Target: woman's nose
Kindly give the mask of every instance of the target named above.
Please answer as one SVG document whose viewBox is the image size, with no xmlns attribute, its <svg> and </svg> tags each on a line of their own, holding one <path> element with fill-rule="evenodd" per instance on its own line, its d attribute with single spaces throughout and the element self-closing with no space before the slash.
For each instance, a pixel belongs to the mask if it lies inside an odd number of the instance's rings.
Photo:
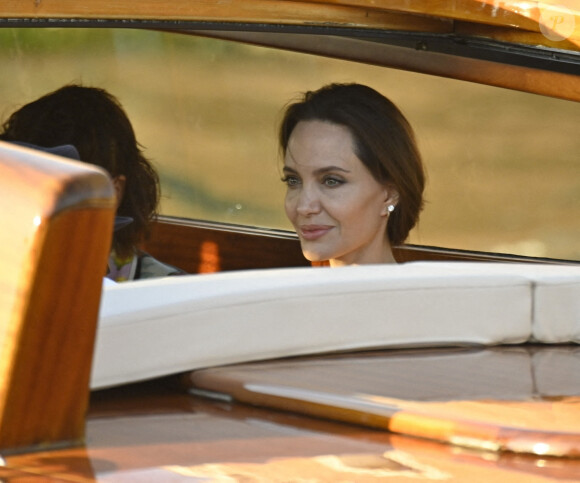
<svg viewBox="0 0 580 483">
<path fill-rule="evenodd" d="M 315 189 L 311 187 L 305 185 L 300 191 L 298 198 L 296 208 L 299 215 L 305 216 L 313 214 L 320 212 L 321 206 L 319 197 Z"/>
</svg>

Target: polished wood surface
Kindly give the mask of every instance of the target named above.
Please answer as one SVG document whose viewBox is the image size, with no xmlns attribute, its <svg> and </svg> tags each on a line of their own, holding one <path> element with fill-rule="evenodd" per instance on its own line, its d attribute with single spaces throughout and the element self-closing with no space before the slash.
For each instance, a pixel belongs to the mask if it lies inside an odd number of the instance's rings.
<svg viewBox="0 0 580 483">
<path fill-rule="evenodd" d="M 302 255 L 299 241 L 295 233 L 281 230 L 271 230 L 193 220 L 187 220 L 168 217 L 162 217 L 153 224 L 151 236 L 143 248 L 154 256 L 190 273 L 208 273 L 221 271 L 266 268 L 278 268 L 311 265 Z M 467 251 L 424 246 L 404 245 L 393 248 L 394 254 L 398 262 L 429 260 L 440 261 L 490 261 L 544 263 L 568 263 L 564 261 L 510 255 Z"/>
<path fill-rule="evenodd" d="M 243 22 L 317 23 L 324 25 L 332 23 L 355 27 L 375 27 L 388 28 L 394 25 L 402 30 L 413 29 L 422 24 L 421 30 L 430 30 L 424 26 L 432 25 L 435 31 L 440 29 L 442 20 L 458 20 L 500 26 L 510 26 L 518 29 L 536 32 L 540 30 L 539 22 L 551 22 L 542 18 L 548 13 L 572 15 L 578 12 L 578 7 L 561 0 L 543 0 L 530 5 L 514 0 L 506 0 L 499 2 L 492 0 L 456 0 L 452 2 L 441 0 L 410 1 L 406 0 L 312 0 L 308 1 L 244 0 L 233 0 L 225 3 L 218 0 L 199 2 L 188 0 L 177 0 L 169 3 L 156 0 L 147 0 L 137 3 L 106 0 L 87 0 L 81 3 L 70 0 L 47 0 L 40 2 L 22 2 L 18 0 L 8 0 L 3 3 L 3 16 L 11 18 L 27 17 L 42 18 L 90 18 L 113 19 L 117 18 L 191 20 Z M 578 29 L 574 29 L 573 38 L 578 34 Z"/>
<path fill-rule="evenodd" d="M 88 416 L 86 446 L 7 456 L 0 470 L 0 478 L 7 482 L 40 481 L 80 482 L 97 481 L 190 481 L 194 478 L 216 480 L 223 478 L 252 481 L 298 481 L 305 479 L 331 483 L 338 481 L 376 482 L 436 481 L 485 483 L 492 481 L 524 483 L 574 481 L 580 471 L 580 458 L 560 458 L 481 450 L 448 445 L 351 424 L 310 417 L 284 410 L 270 410 L 226 400 L 213 400 L 187 394 L 179 385 L 181 381 L 175 377 L 93 392 Z M 373 354 L 377 361 L 391 351 Z M 392 380 L 405 380 L 400 374 L 392 374 Z M 444 386 L 432 380 L 431 389 Z M 258 372 L 261 365 L 253 365 Z"/>
<path fill-rule="evenodd" d="M 335 36 L 326 36 L 303 33 L 299 35 L 263 32 L 225 31 L 194 31 L 199 35 L 222 39 L 246 42 L 251 44 L 274 47 L 312 54 L 394 68 L 511 89 L 580 102 L 580 81 L 577 74 L 550 71 L 523 65 L 513 65 L 508 63 L 467 57 L 443 52 L 431 51 L 425 45 L 425 49 L 404 47 L 381 42 Z M 537 36 L 533 35 L 528 41 L 533 44 L 538 41 Z M 476 39 L 482 29 L 476 28 L 474 34 Z M 502 29 L 502 36 L 507 34 Z"/>
<path fill-rule="evenodd" d="M 291 25 L 314 25 L 439 33 L 451 33 L 457 31 L 456 25 L 464 25 L 459 30 L 466 32 L 465 25 L 472 25 L 475 30 L 480 26 L 499 27 L 500 30 L 480 30 L 479 34 L 488 38 L 505 39 L 515 34 L 519 42 L 571 50 L 580 50 L 580 27 L 576 18 L 580 11 L 577 5 L 559 0 L 543 0 L 539 2 L 522 2 L 514 0 L 456 0 L 452 2 L 441 0 L 410 1 L 406 0 L 317 0 L 303 1 L 251 0 L 235 0 L 227 2 L 212 0 L 201 2 L 182 0 L 167 2 L 148 0 L 137 3 L 106 0 L 87 0 L 81 3 L 71 0 L 45 0 L 41 2 L 23 2 L 19 0 L 3 1 L 2 18 L 62 19 L 137 20 L 219 22 L 272 23 Z"/>
<path fill-rule="evenodd" d="M 580 261 L 574 260 L 566 260 L 536 257 L 518 255 L 502 253 L 482 252 L 421 245 L 412 245 L 408 244 L 395 247 L 393 249 L 397 261 L 401 263 L 413 261 L 469 261 L 502 262 L 507 263 L 511 262 L 524 263 L 551 264 L 574 265 L 579 265 Z"/>
<path fill-rule="evenodd" d="M 193 388 L 228 395 L 241 402 L 383 429 L 393 432 L 481 450 L 580 458 L 580 385 L 578 356 L 580 350 L 576 345 L 566 346 L 518 346 L 507 348 L 430 350 L 395 351 L 328 357 L 306 358 L 240 365 L 195 371 L 185 378 L 193 384 Z"/>
<path fill-rule="evenodd" d="M 144 249 L 159 259 L 178 267 L 190 273 L 208 273 L 220 271 L 298 266 L 306 266 L 310 263 L 303 257 L 297 237 L 288 232 L 273 230 L 254 229 L 250 227 L 163 217 L 153 224 L 150 239 L 144 244 Z"/>
<path fill-rule="evenodd" d="M 58 445 L 81 441 L 83 436 L 92 354 L 103 276 L 110 245 L 114 212 L 113 190 L 108 176 L 99 170 L 36 151 L 0 143 L 0 173 L 2 213 L 0 301 L 0 448 L 3 452 Z"/>
<path fill-rule="evenodd" d="M 216 0 L 200 2 L 181 0 L 167 3 L 154 0 L 135 2 L 51 0 L 32 2 L 9 0 L 3 4 L 0 22 L 5 21 L 7 26 L 47 26 L 120 25 L 125 21 L 132 21 L 131 27 L 152 28 L 204 29 L 190 31 L 199 34 L 385 66 L 572 100 L 580 101 L 580 84 L 576 68 L 580 51 L 580 7 L 570 1 L 545 0 L 538 2 L 479 0 L 458 0 L 453 2 L 441 0 L 416 1 L 398 0 L 318 0 L 306 1 L 238 0 L 227 2 Z M 381 37 L 382 33 L 402 35 L 408 44 L 404 47 L 387 38 Z M 437 42 L 447 43 L 443 51 L 438 51 Z M 293 33 L 295 27 L 303 29 Z"/>
</svg>

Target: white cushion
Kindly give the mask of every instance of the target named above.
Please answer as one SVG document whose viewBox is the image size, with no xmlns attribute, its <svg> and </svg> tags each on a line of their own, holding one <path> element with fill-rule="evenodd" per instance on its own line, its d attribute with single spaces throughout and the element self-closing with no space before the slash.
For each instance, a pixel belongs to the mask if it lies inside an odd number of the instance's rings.
<svg viewBox="0 0 580 483">
<path fill-rule="evenodd" d="M 565 265 L 530 263 L 491 263 L 469 262 L 414 262 L 410 265 L 426 266 L 433 269 L 446 271 L 453 270 L 470 273 L 477 269 L 482 273 L 487 273 L 519 275 L 531 281 L 533 293 L 532 339 L 544 343 L 557 343 L 580 342 L 580 265 Z"/>
<path fill-rule="evenodd" d="M 205 275 L 191 275 L 131 282 L 104 287 L 91 387 L 98 388 L 204 367 L 285 356 L 354 349 L 372 348 L 518 343 L 528 340 L 531 333 L 531 285 L 528 279 L 517 274 L 481 272 L 480 267 L 459 271 L 434 264 L 377 265 L 337 268 L 300 268 L 230 272 Z"/>
<path fill-rule="evenodd" d="M 534 280 L 534 311 L 533 334 L 534 339 L 545 343 L 580 342 L 580 266 L 573 270 L 562 270 L 569 267 L 560 267 L 563 269 L 557 273 L 541 273 Z"/>
</svg>

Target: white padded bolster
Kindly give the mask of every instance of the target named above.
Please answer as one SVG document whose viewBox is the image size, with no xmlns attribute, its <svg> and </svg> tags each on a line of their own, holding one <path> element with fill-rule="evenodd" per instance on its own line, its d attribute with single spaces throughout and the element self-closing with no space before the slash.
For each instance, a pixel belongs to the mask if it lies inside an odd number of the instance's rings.
<svg viewBox="0 0 580 483">
<path fill-rule="evenodd" d="M 576 269 L 575 274 L 572 270 L 559 273 L 541 275 L 534 279 L 534 309 L 533 336 L 536 340 L 547 343 L 580 342 L 580 270 Z"/>
<path fill-rule="evenodd" d="M 459 269 L 441 265 L 408 263 L 400 265 L 373 265 L 338 268 L 301 268 L 260 270 L 174 277 L 125 283 L 104 287 L 91 385 L 93 389 L 205 367 L 286 356 L 355 349 L 402 347 L 519 343 L 528 340 L 531 334 L 532 291 L 529 279 L 516 273 L 485 273 L 478 267 Z"/>
<path fill-rule="evenodd" d="M 411 265 L 426 266 L 445 271 L 454 270 L 471 273 L 475 270 L 488 274 L 505 274 L 518 275 L 526 278 L 531 282 L 533 303 L 531 339 L 543 343 L 580 343 L 580 265 L 562 265 L 523 263 L 437 262 L 415 262 Z"/>
</svg>

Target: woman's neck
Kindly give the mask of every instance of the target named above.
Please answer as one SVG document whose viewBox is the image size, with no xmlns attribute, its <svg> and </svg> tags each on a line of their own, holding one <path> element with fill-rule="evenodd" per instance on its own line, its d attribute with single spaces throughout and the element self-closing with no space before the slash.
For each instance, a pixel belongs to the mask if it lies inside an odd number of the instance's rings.
<svg viewBox="0 0 580 483">
<path fill-rule="evenodd" d="M 371 254 L 365 253 L 358 256 L 348 256 L 328 260 L 331 267 L 336 267 L 352 265 L 378 264 L 391 263 L 397 263 L 392 251 L 392 249 L 389 243 L 385 243 L 380 252 Z"/>
</svg>

